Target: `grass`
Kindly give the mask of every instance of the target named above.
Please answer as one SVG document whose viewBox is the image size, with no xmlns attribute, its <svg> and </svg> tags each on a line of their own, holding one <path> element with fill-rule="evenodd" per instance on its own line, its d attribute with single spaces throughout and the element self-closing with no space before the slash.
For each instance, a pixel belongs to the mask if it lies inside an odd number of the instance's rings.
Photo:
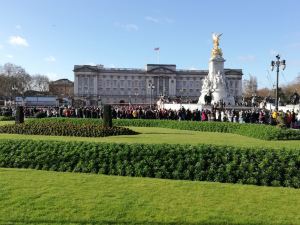
<svg viewBox="0 0 300 225">
<path fill-rule="evenodd" d="M 19 169 L 10 169 L 0 168 L 0 224 L 91 224 L 225 224 L 300 224 L 300 189 L 263 187 L 248 185 L 185 181 L 123 177 L 88 174 L 65 173 Z M 75 141 L 87 141 L 127 143 L 184 143 L 195 144 L 199 143 L 223 145 L 273 147 L 299 148 L 299 141 L 264 141 L 232 134 L 201 132 L 169 129 L 164 128 L 129 127 L 133 130 L 142 133 L 134 136 L 117 136 L 101 138 L 86 138 L 70 137 L 0 134 L 0 138 Z M 14 121 L 2 121 L 0 125 L 9 124 L 14 124 Z"/>
<path fill-rule="evenodd" d="M 45 140 L 74 141 L 108 142 L 123 143 L 145 143 L 152 144 L 150 143 L 189 144 L 200 144 L 198 143 L 221 145 L 229 145 L 246 147 L 255 146 L 259 147 L 290 148 L 299 148 L 299 140 L 291 141 L 268 141 L 256 139 L 234 134 L 223 133 L 209 132 L 190 131 L 184 130 L 178 130 L 166 128 L 148 127 L 127 127 L 132 130 L 141 133 L 138 135 L 125 135 L 96 138 L 75 137 L 61 136 L 46 136 L 28 135 L 6 134 L 0 134 L 0 138 L 11 139 L 22 139 Z M 14 121 L 0 121 L 0 126 L 6 124 L 14 124 Z"/>
<path fill-rule="evenodd" d="M 41 171 L 18 169 L 8 169 L 0 168 L 0 224 L 133 224 L 137 223 L 144 224 L 300 224 L 300 190 L 287 188 L 258 187 L 258 186 L 201 182 L 165 180 L 157 179 L 122 177 L 88 174 L 65 173 Z"/>
</svg>

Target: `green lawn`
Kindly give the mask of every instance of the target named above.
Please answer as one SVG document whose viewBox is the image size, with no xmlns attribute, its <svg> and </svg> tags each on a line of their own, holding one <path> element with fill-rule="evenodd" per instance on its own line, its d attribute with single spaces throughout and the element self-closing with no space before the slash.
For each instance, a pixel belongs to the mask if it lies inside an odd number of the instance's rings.
<svg viewBox="0 0 300 225">
<path fill-rule="evenodd" d="M 215 224 L 300 224 L 300 189 L 263 187 L 233 184 L 168 180 L 145 178 L 138 178 L 85 174 L 51 172 L 19 169 L 8 169 L 0 168 L 0 224 L 127 224 Z"/>
<path fill-rule="evenodd" d="M 185 181 L 124 177 L 88 174 L 65 173 L 19 169 L 10 169 L 0 168 L 0 224 L 86 224 L 202 224 L 300 224 L 300 189 L 263 187 L 248 185 Z M 0 138 L 57 140 L 68 141 L 87 141 L 127 143 L 184 143 L 195 144 L 199 143 L 223 145 L 247 146 L 284 147 L 299 148 L 299 141 L 264 141 L 232 134 L 201 132 L 169 129 L 164 128 L 129 127 L 135 131 L 140 132 L 140 135 L 126 136 L 119 136 L 100 138 L 89 138 L 0 134 Z M 2 121 L 0 125 L 12 123 L 15 121 Z"/>
</svg>

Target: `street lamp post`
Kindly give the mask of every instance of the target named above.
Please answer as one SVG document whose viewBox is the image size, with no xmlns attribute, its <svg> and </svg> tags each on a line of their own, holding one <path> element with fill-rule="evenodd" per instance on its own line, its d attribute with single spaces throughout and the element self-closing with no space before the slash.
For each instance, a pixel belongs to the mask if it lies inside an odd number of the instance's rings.
<svg viewBox="0 0 300 225">
<path fill-rule="evenodd" d="M 154 83 L 153 85 L 152 82 L 150 82 L 148 88 L 150 88 L 150 107 L 152 110 L 152 91 L 155 87 Z"/>
<path fill-rule="evenodd" d="M 286 68 L 286 63 L 285 63 L 286 61 L 285 60 L 279 61 L 280 59 L 280 55 L 278 55 L 276 56 L 277 60 L 275 63 L 275 61 L 271 61 L 271 65 L 270 68 L 272 72 L 274 68 L 275 65 L 277 68 L 277 74 L 276 87 L 276 91 L 275 106 L 275 110 L 278 111 L 278 86 L 279 74 L 279 70 L 280 64 L 283 70 Z"/>
<path fill-rule="evenodd" d="M 12 89 L 14 93 L 14 100 L 13 101 L 15 102 L 16 93 L 18 90 L 18 89 L 15 84 L 12 86 Z M 16 105 L 16 104 L 15 103 L 15 105 Z"/>
<path fill-rule="evenodd" d="M 135 92 L 135 103 L 137 106 L 137 100 L 138 92 Z"/>
<path fill-rule="evenodd" d="M 180 90 L 180 110 L 181 108 L 182 100 L 184 96 L 183 95 L 184 91 L 182 87 Z"/>
</svg>

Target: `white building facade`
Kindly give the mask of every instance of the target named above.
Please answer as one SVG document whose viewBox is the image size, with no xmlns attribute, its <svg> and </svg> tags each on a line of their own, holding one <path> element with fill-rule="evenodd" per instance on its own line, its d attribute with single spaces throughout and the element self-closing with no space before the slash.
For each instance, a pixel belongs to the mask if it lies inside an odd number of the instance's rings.
<svg viewBox="0 0 300 225">
<path fill-rule="evenodd" d="M 183 94 L 185 101 L 193 100 L 197 100 L 200 96 L 203 80 L 208 74 L 209 70 L 178 70 L 174 64 L 147 64 L 144 69 L 110 68 L 105 68 L 101 65 L 94 66 L 88 65 L 74 65 L 74 98 L 75 102 L 79 100 L 84 101 L 89 105 L 128 103 L 135 104 L 148 104 L 157 102 L 160 95 L 165 95 L 172 99 L 177 99 Z M 241 69 L 224 69 L 225 75 L 228 80 L 231 92 L 236 102 L 242 102 L 242 76 L 243 74 Z"/>
</svg>

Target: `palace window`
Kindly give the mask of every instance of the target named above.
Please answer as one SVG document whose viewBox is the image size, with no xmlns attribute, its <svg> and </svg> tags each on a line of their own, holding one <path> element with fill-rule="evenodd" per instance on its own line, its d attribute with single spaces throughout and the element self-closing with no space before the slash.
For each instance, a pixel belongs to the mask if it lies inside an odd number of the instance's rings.
<svg viewBox="0 0 300 225">
<path fill-rule="evenodd" d="M 94 79 L 90 78 L 90 85 L 93 85 L 93 80 Z"/>
<path fill-rule="evenodd" d="M 183 81 L 183 85 L 185 88 L 186 84 L 186 81 Z"/>
<path fill-rule="evenodd" d="M 118 85 L 117 84 L 117 80 L 112 81 L 114 82 L 114 86 Z"/>
<path fill-rule="evenodd" d="M 110 84 L 110 80 L 107 80 L 106 83 L 108 87 Z"/>
<path fill-rule="evenodd" d="M 131 86 L 131 80 L 128 80 L 128 86 Z"/>
<path fill-rule="evenodd" d="M 193 81 L 190 81 L 190 87 L 194 86 L 193 85 Z"/>
<path fill-rule="evenodd" d="M 122 87 L 124 84 L 124 80 L 121 80 L 120 83 Z"/>
<path fill-rule="evenodd" d="M 138 81 L 135 81 L 135 86 L 138 86 Z"/>
<path fill-rule="evenodd" d="M 99 82 L 99 86 L 102 86 L 102 82 L 103 83 L 101 79 Z"/>
</svg>

